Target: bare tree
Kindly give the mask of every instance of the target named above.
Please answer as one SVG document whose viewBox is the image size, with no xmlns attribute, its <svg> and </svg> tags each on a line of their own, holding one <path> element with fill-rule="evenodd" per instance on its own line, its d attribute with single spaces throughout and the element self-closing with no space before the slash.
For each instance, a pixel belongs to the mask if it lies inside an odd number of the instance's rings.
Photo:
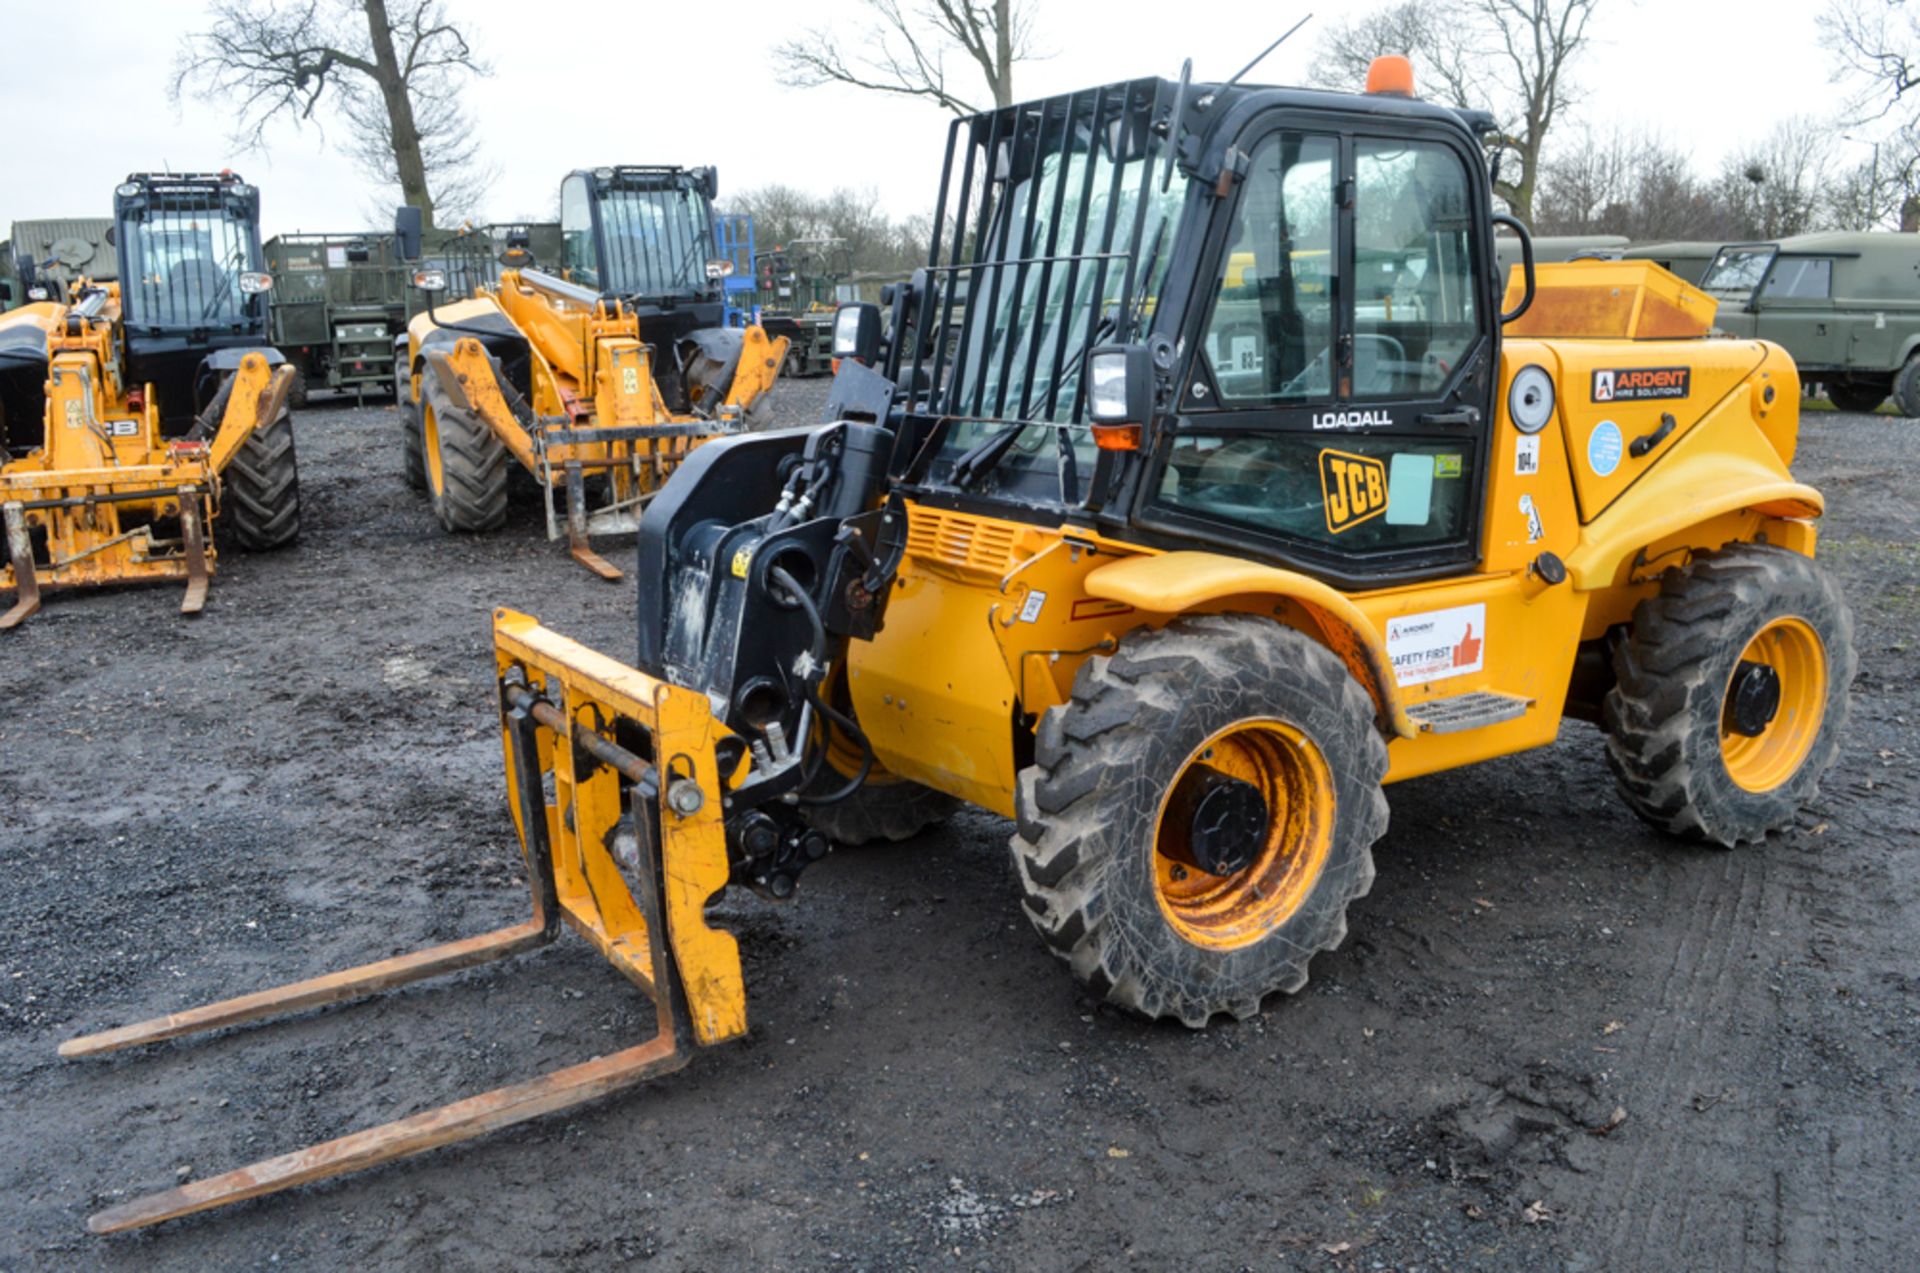
<svg viewBox="0 0 1920 1273">
<path fill-rule="evenodd" d="M 1845 223 L 1879 227 L 1896 219 L 1901 231 L 1920 231 L 1920 91 L 1920 9 L 1894 0 L 1830 0 L 1818 20 L 1823 44 L 1839 59 L 1833 78 L 1849 90 L 1844 106 L 1846 123 L 1879 136 L 1871 162 L 1844 178 L 1834 197 L 1835 215 Z"/>
<path fill-rule="evenodd" d="M 862 0 L 869 27 L 853 38 L 853 46 L 866 50 L 849 57 L 844 50 L 848 42 L 830 26 L 810 29 L 776 47 L 774 61 L 779 82 L 796 88 L 838 84 L 884 93 L 928 99 L 959 115 L 975 114 L 972 91 L 949 85 L 947 59 L 955 50 L 983 76 L 995 107 L 1012 105 L 1014 66 L 1035 57 L 1032 39 L 1033 0 L 930 0 L 914 5 L 901 0 Z"/>
<path fill-rule="evenodd" d="M 323 106 L 346 124 L 350 152 L 370 178 L 399 187 L 404 202 L 420 208 L 429 227 L 437 210 L 470 207 L 486 177 L 478 162 L 479 148 L 458 93 L 466 77 L 490 73 L 440 0 L 315 0 L 282 6 L 273 0 L 218 0 L 210 6 L 211 29 L 186 36 L 174 71 L 173 98 L 188 94 L 235 110 L 235 144 L 262 149 L 267 127 L 277 120 L 318 125 Z"/>
<path fill-rule="evenodd" d="M 1375 56 L 1387 53 L 1407 54 L 1416 64 L 1417 78 L 1432 85 L 1435 96 L 1457 107 L 1492 111 L 1501 128 L 1500 146 L 1514 155 L 1518 172 L 1505 172 L 1494 189 L 1520 219 L 1531 222 L 1547 136 L 1576 97 L 1569 69 L 1587 43 L 1587 25 L 1599 0 L 1404 0 L 1393 6 L 1333 27 L 1322 40 L 1314 78 L 1325 85 L 1354 89 L 1364 82 L 1367 67 Z"/>
<path fill-rule="evenodd" d="M 930 221 L 925 215 L 894 223 L 882 212 L 877 191 L 840 188 L 827 195 L 815 195 L 780 184 L 742 191 L 729 202 L 728 211 L 749 213 L 753 217 L 756 247 L 761 252 L 799 240 L 833 240 L 844 250 L 846 263 L 854 273 L 902 275 L 925 262 Z"/>
<path fill-rule="evenodd" d="M 1825 190 L 1831 184 L 1830 131 L 1808 117 L 1785 120 L 1758 144 L 1743 149 L 1727 158 L 1718 182 L 1718 195 L 1735 220 L 1734 233 L 1743 238 L 1772 239 L 1822 229 L 1827 209 Z"/>
</svg>

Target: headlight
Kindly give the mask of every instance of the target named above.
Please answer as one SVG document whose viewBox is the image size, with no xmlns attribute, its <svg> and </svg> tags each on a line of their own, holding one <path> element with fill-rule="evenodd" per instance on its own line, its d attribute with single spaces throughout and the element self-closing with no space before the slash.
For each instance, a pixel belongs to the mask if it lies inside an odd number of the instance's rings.
<svg viewBox="0 0 1920 1273">
<path fill-rule="evenodd" d="M 49 290 L 44 286 L 36 285 L 28 289 L 27 294 L 30 301 L 44 301 L 49 299 Z"/>
<path fill-rule="evenodd" d="M 1515 374 L 1510 386 L 1508 403 L 1509 413 L 1517 429 L 1526 434 L 1535 434 L 1547 425 L 1552 416 L 1555 403 L 1555 388 L 1551 375 L 1540 365 L 1528 365 Z"/>
<path fill-rule="evenodd" d="M 1127 359 L 1125 349 L 1097 350 L 1088 357 L 1089 384 L 1089 412 L 1092 419 L 1101 422 L 1125 422 L 1128 416 Z"/>
<path fill-rule="evenodd" d="M 244 295 L 256 295 L 269 291 L 273 284 L 272 276 L 264 272 L 244 272 L 239 277 L 239 288 Z"/>
<path fill-rule="evenodd" d="M 711 280 L 717 280 L 730 276 L 735 272 L 732 260 L 715 258 L 708 260 L 705 265 L 706 277 Z"/>
<path fill-rule="evenodd" d="M 118 197 L 125 198 L 132 198 L 139 195 L 142 190 L 141 184 L 134 182 L 126 182 L 118 186 L 115 192 Z"/>
<path fill-rule="evenodd" d="M 600 167 L 593 170 L 593 174 L 596 179 L 601 182 L 607 182 L 612 180 L 615 174 L 615 170 L 611 167 Z"/>
<path fill-rule="evenodd" d="M 447 282 L 445 270 L 436 268 L 427 268 L 414 271 L 412 283 L 415 288 L 429 292 L 436 292 L 444 290 Z"/>
</svg>

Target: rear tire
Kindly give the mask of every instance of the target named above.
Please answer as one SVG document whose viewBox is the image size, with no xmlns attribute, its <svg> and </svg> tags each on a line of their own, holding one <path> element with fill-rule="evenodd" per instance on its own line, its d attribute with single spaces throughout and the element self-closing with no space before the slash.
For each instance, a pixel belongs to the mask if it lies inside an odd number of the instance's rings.
<svg viewBox="0 0 1920 1273">
<path fill-rule="evenodd" d="M 1875 413 L 1889 396 L 1887 387 L 1852 383 L 1832 383 L 1826 386 L 1826 395 L 1833 406 L 1841 411 L 1865 414 Z"/>
<path fill-rule="evenodd" d="M 1013 856 L 1028 915 L 1047 946 L 1101 999 L 1152 1018 L 1174 1017 L 1197 1029 L 1218 1012 L 1251 1017 L 1270 991 L 1295 992 L 1306 982 L 1312 956 L 1344 940 L 1348 904 L 1369 890 L 1375 874 L 1370 847 L 1386 829 L 1388 812 L 1381 786 L 1388 760 L 1371 699 L 1333 653 L 1301 632 L 1252 616 L 1203 616 L 1133 633 L 1112 657 L 1094 657 L 1081 666 L 1069 704 L 1049 710 L 1036 737 L 1036 763 L 1018 776 Z M 1201 802 L 1178 815 L 1190 782 L 1224 774 L 1264 794 L 1255 817 L 1232 824 L 1255 845 L 1243 870 L 1215 875 L 1175 858 L 1207 822 Z"/>
<path fill-rule="evenodd" d="M 1615 650 L 1616 687 L 1608 693 L 1604 711 L 1609 763 L 1623 798 L 1638 816 L 1671 835 L 1730 848 L 1786 826 L 1814 795 L 1837 754 L 1856 665 L 1852 615 L 1834 579 L 1813 561 L 1789 550 L 1764 545 L 1735 544 L 1665 576 L 1659 594 L 1637 605 L 1630 634 Z M 1749 735 L 1736 716 L 1739 685 L 1758 665 L 1772 668 L 1777 703 L 1758 734 Z"/>
<path fill-rule="evenodd" d="M 257 428 L 234 455 L 222 477 L 221 515 L 237 546 L 249 551 L 265 551 L 282 548 L 298 538 L 300 506 L 296 453 L 290 413 L 283 409 L 277 419 Z"/>
<path fill-rule="evenodd" d="M 802 819 L 836 844 L 847 847 L 903 842 L 950 817 L 961 804 L 956 798 L 916 782 L 878 771 L 848 798 L 827 805 L 802 806 Z M 844 785 L 848 778 L 825 763 L 807 792 L 814 795 L 829 793 Z"/>
<path fill-rule="evenodd" d="M 861 786 L 845 798 L 826 805 L 801 805 L 801 815 L 807 824 L 838 845 L 849 847 L 905 841 L 950 817 L 962 803 L 955 797 L 888 772 L 876 763 Z M 816 797 L 838 792 L 859 769 L 859 748 L 829 723 L 819 770 L 804 791 Z M 837 702 L 841 711 L 849 710 L 847 703 Z"/>
<path fill-rule="evenodd" d="M 428 487 L 436 515 L 448 530 L 458 532 L 486 532 L 502 526 L 507 515 L 508 469 L 512 459 L 504 445 L 476 413 L 456 407 L 431 371 L 422 376 L 422 446 Z"/>
<path fill-rule="evenodd" d="M 1915 356 L 1904 365 L 1894 378 L 1892 395 L 1897 409 L 1903 417 L 1920 419 L 1920 356 Z"/>
</svg>

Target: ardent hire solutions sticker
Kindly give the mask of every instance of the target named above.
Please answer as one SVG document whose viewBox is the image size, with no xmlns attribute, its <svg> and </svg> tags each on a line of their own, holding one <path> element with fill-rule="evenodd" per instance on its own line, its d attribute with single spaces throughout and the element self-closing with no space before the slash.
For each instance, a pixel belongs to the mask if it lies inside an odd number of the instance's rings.
<svg viewBox="0 0 1920 1273">
<path fill-rule="evenodd" d="M 1592 401 L 1597 402 L 1684 399 L 1690 395 L 1690 369 L 1685 367 L 1613 369 L 1593 372 Z"/>
<path fill-rule="evenodd" d="M 1479 671 L 1484 663 L 1485 604 L 1476 604 L 1388 619 L 1386 632 L 1387 650 L 1397 684 L 1405 686 Z"/>
</svg>

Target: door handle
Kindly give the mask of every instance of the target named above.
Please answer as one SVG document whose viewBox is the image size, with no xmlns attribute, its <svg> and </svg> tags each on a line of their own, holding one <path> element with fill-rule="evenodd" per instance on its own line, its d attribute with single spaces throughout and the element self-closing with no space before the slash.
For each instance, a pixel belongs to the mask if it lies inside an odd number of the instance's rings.
<svg viewBox="0 0 1920 1273">
<path fill-rule="evenodd" d="M 1660 426 L 1653 432 L 1634 439 L 1630 446 L 1630 454 L 1635 458 L 1643 457 L 1656 447 L 1670 435 L 1677 426 L 1676 417 L 1671 413 L 1662 413 Z"/>
<path fill-rule="evenodd" d="M 1416 418 L 1421 425 L 1475 425 L 1480 422 L 1481 414 L 1477 408 L 1470 406 L 1465 406 L 1457 408 L 1423 413 Z"/>
</svg>

